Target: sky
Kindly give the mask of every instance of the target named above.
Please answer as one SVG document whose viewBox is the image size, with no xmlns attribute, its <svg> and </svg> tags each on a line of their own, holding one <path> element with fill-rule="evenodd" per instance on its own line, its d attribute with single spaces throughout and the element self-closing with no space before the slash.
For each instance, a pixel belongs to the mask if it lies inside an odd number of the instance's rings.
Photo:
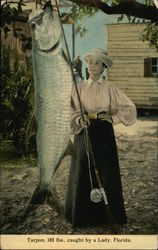
<svg viewBox="0 0 158 250">
<path fill-rule="evenodd" d="M 88 52 L 92 50 L 90 49 L 97 48 L 102 48 L 106 50 L 106 24 L 108 23 L 112 23 L 117 22 L 117 16 L 111 16 L 107 15 L 100 11 L 93 16 L 85 18 L 82 21 L 82 25 L 86 27 L 88 31 L 86 32 L 85 36 L 81 38 L 80 34 L 76 34 L 75 39 L 75 54 L 79 54 L 81 56 L 81 60 L 83 54 Z M 72 56 L 72 29 L 71 25 L 66 24 L 68 25 L 64 25 L 65 35 L 66 33 L 66 39 L 69 47 L 69 51 Z M 85 78 L 85 69 L 83 69 L 83 74 Z M 83 68 L 85 68 L 85 64 L 83 60 Z"/>
</svg>

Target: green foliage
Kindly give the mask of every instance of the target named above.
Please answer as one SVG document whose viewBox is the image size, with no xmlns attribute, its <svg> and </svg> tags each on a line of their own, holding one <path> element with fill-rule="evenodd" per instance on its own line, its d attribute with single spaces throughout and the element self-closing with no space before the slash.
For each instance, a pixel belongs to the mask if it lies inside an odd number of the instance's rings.
<svg viewBox="0 0 158 250">
<path fill-rule="evenodd" d="M 151 23 L 147 23 L 145 28 L 141 33 L 141 40 L 144 41 L 149 41 L 149 45 L 152 47 L 157 49 L 158 51 L 158 23 L 154 23 L 150 22 Z M 117 20 L 119 22 L 121 22 L 125 16 L 127 17 L 129 23 L 140 23 L 144 22 L 145 24 L 145 20 L 139 19 L 138 19 L 135 17 L 129 16 L 131 15 L 120 15 Z M 154 6 L 154 4 L 153 0 L 144 0 L 141 2 L 148 6 Z"/>
<path fill-rule="evenodd" d="M 153 0 L 145 0 L 142 2 L 148 6 L 154 6 L 154 4 Z"/>
<path fill-rule="evenodd" d="M 23 34 L 19 34 L 19 36 L 18 36 L 22 42 L 22 51 L 25 52 L 28 50 L 31 50 L 32 46 L 32 38 L 31 37 L 27 37 Z"/>
<path fill-rule="evenodd" d="M 22 11 L 22 6 L 26 4 L 23 3 L 23 0 L 19 0 L 16 7 L 11 7 L 11 4 L 14 2 L 9 2 L 9 4 L 6 0 L 1 6 L 1 19 L 0 26 L 3 30 L 5 34 L 6 37 L 9 31 L 10 31 L 10 27 L 9 27 L 13 19 L 14 21 L 19 15 Z M 15 36 L 17 35 L 16 30 L 13 32 L 15 32 Z"/>
<path fill-rule="evenodd" d="M 129 23 L 137 23 L 135 22 L 139 23 L 140 21 L 143 22 L 141 20 L 137 20 L 136 22 L 136 17 L 133 17 L 129 15 L 125 15 L 124 14 L 120 15 L 117 19 L 118 23 L 122 21 L 123 21 L 124 17 L 126 17 Z"/>
<path fill-rule="evenodd" d="M 25 150 L 24 140 L 25 136 L 25 132 L 30 118 L 33 107 L 33 98 L 34 94 L 33 85 L 33 79 L 32 72 L 31 63 L 30 59 L 27 59 L 26 64 L 23 60 L 22 65 L 19 61 L 17 50 L 11 51 L 7 48 L 3 48 L 1 55 L 1 130 L 0 132 L 2 140 L 12 140 L 16 151 L 20 154 L 24 154 Z M 11 62 L 12 57 L 13 58 L 12 65 Z"/>
<path fill-rule="evenodd" d="M 156 48 L 158 51 L 158 23 L 148 23 L 141 33 L 141 37 L 142 41 L 149 41 L 149 45 L 152 47 Z"/>
<path fill-rule="evenodd" d="M 87 32 L 87 30 L 86 26 L 82 26 L 79 24 L 78 24 L 75 31 L 76 33 L 80 33 L 80 36 L 83 37 L 84 37 L 86 32 Z"/>
<path fill-rule="evenodd" d="M 119 4 L 119 0 L 114 0 L 110 1 L 112 6 L 117 5 Z M 109 2 L 109 1 L 108 0 L 108 2 Z"/>
<path fill-rule="evenodd" d="M 4 36 L 6 39 L 8 34 L 11 30 L 13 33 L 14 37 L 19 38 L 22 42 L 22 48 L 24 52 L 31 49 L 31 37 L 26 37 L 23 33 L 22 29 L 16 28 L 15 29 L 14 25 L 11 25 L 13 20 L 16 20 L 22 13 L 22 6 L 26 6 L 25 5 L 23 2 L 23 0 L 19 0 L 18 2 L 17 0 L 17 5 L 16 7 L 12 7 L 11 4 L 14 2 L 8 2 L 10 3 L 5 2 L 1 7 L 1 21 L 0 26 L 4 33 Z"/>
<path fill-rule="evenodd" d="M 73 5 L 72 9 L 71 10 L 71 15 L 73 19 L 75 22 L 82 19 L 87 16 L 89 17 L 93 15 L 97 12 L 97 8 L 90 7 L 83 5 Z"/>
<path fill-rule="evenodd" d="M 83 18 L 90 17 L 96 14 L 97 10 L 97 8 L 90 7 L 83 5 L 78 5 L 74 4 L 71 9 L 69 14 L 67 15 L 72 18 L 74 23 L 76 24 L 76 28 L 75 32 L 80 34 L 81 37 L 83 37 L 87 31 L 87 28 L 81 24 L 81 20 L 83 20 Z"/>
</svg>

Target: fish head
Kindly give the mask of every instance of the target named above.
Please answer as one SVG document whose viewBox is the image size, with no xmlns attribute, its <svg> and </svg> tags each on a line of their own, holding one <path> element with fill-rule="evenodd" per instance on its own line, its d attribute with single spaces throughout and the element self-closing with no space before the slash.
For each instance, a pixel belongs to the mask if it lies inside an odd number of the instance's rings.
<svg viewBox="0 0 158 250">
<path fill-rule="evenodd" d="M 32 33 L 32 37 L 34 44 L 35 47 L 39 50 L 43 51 L 47 51 L 55 49 L 58 47 L 62 32 L 60 23 L 58 15 L 48 7 L 47 7 L 43 10 L 36 10 L 31 13 L 29 17 L 29 21 L 31 28 Z"/>
</svg>

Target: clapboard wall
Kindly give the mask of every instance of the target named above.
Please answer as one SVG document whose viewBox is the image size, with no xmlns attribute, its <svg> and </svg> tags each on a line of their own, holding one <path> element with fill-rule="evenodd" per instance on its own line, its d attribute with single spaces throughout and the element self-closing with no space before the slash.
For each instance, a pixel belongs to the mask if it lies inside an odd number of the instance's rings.
<svg viewBox="0 0 158 250">
<path fill-rule="evenodd" d="M 130 24 L 110 24 L 106 25 L 106 48 L 108 55 L 112 58 L 113 62 L 113 67 L 107 70 L 107 79 L 116 85 L 125 92 L 130 99 L 135 103 L 138 108 L 149 108 L 158 109 L 158 77 L 149 76 L 144 78 L 144 59 L 150 57 L 148 58 L 158 57 L 158 53 L 156 49 L 150 47 L 147 41 L 144 42 L 140 40 L 140 36 L 141 30 L 146 26 L 143 24 Z"/>
</svg>

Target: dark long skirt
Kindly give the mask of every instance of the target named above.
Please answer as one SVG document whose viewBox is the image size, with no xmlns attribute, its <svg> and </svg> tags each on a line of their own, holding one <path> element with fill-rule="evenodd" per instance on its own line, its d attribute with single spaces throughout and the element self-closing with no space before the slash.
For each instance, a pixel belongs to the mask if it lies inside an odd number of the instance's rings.
<svg viewBox="0 0 158 250">
<path fill-rule="evenodd" d="M 90 200 L 90 193 L 91 189 L 89 172 L 88 168 L 88 164 L 87 155 L 85 150 L 84 135 L 83 130 L 79 135 L 75 135 L 74 144 L 76 152 L 76 159 L 72 159 L 69 177 L 68 186 L 65 205 L 65 210 L 64 215 L 67 220 L 72 223 L 73 227 L 79 226 L 108 224 L 109 222 L 107 214 L 103 200 L 99 203 L 95 203 Z M 125 224 L 127 221 L 124 206 L 122 191 L 121 181 L 118 160 L 117 148 L 113 129 L 112 125 L 106 121 L 95 120 L 91 120 L 91 124 L 88 129 L 88 133 L 90 138 L 97 167 L 98 167 L 99 173 L 103 187 L 105 189 L 110 209 L 113 217 L 114 223 L 121 224 Z M 93 189 L 98 187 L 97 183 L 93 164 L 91 162 L 91 169 L 93 184 Z"/>
</svg>

